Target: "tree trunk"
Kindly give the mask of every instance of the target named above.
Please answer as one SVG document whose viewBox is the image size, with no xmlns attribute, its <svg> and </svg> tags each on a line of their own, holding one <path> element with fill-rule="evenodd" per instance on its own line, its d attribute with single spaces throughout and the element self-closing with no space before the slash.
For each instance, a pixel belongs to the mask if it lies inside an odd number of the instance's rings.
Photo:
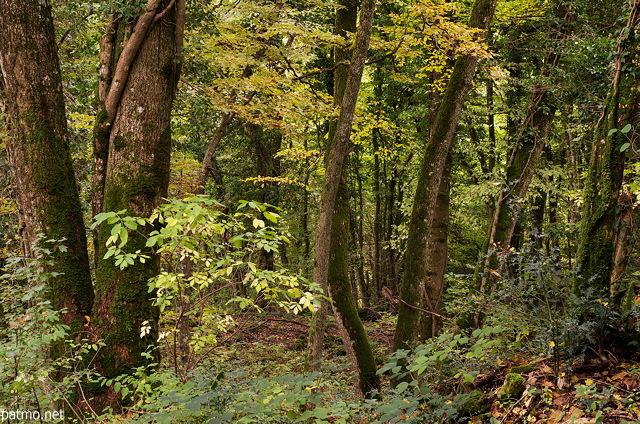
<svg viewBox="0 0 640 424">
<path fill-rule="evenodd" d="M 7 144 L 9 161 L 19 192 L 17 199 L 24 230 L 22 235 L 25 255 L 31 257 L 30 249 L 38 234 L 44 234 L 38 245 L 51 249 L 51 255 L 43 259 L 51 262 L 42 264 L 46 272 L 59 273 L 48 281 L 50 289 L 48 294 L 55 309 L 64 310 L 63 321 L 72 327 L 72 334 L 77 334 L 86 321 L 84 315 L 90 315 L 94 296 L 91 280 L 86 236 L 78 190 L 72 165 L 63 92 L 51 8 L 47 2 L 31 1 L 0 0 L 0 84 L 6 103 L 3 107 L 8 116 L 11 139 Z M 54 248 L 44 240 L 55 240 L 66 246 L 66 250 Z"/>
<path fill-rule="evenodd" d="M 326 152 L 326 168 L 324 189 L 322 194 L 315 247 L 314 281 L 326 290 L 331 298 L 336 321 L 341 331 L 347 354 L 358 369 L 359 391 L 365 395 L 369 395 L 379 388 L 379 380 L 376 373 L 376 366 L 368 339 L 358 316 L 348 277 L 348 242 L 343 238 L 348 237 L 349 214 L 348 189 L 346 182 L 346 170 L 344 163 L 350 150 L 350 133 L 370 39 L 375 8 L 375 0 L 364 0 L 361 6 L 360 19 L 350 65 L 343 76 L 337 74 L 334 98 L 342 108 L 334 130 L 330 130 L 329 141 Z M 321 356 L 322 343 L 321 339 L 324 334 L 324 325 L 317 318 L 313 320 L 315 326 L 310 335 L 311 359 L 317 364 Z M 336 14 L 336 32 L 344 31 L 355 23 L 356 3 L 349 2 Z M 336 62 L 349 53 L 345 51 L 336 52 Z"/>
<path fill-rule="evenodd" d="M 171 145 L 170 113 L 180 70 L 179 52 L 181 48 L 184 10 L 184 3 L 180 0 L 176 2 L 150 0 L 128 39 L 124 41 L 120 55 L 112 68 L 115 77 L 104 103 L 106 115 L 102 120 L 113 124 L 104 126 L 108 143 L 108 153 L 102 195 L 102 211 L 126 210 L 129 215 L 149 216 L 167 194 L 169 178 Z M 143 264 L 138 262 L 124 269 L 115 266 L 113 258 L 102 259 L 106 251 L 105 243 L 110 234 L 110 228 L 103 224 L 98 232 L 96 278 L 96 300 L 94 308 L 96 337 L 104 339 L 106 345 L 97 356 L 97 365 L 104 377 L 113 378 L 147 362 L 141 353 L 150 350 L 155 357 L 158 326 L 158 310 L 151 304 L 155 294 L 148 291 L 148 280 L 158 274 L 160 258 L 154 254 Z M 126 250 L 146 252 L 144 233 L 130 232 Z M 96 398 L 97 406 L 114 405 L 119 397 L 109 389 Z M 149 327 L 149 333 L 141 337 L 143 323 Z M 120 73 L 124 61 L 129 61 L 125 73 Z M 94 190 L 99 191 L 102 187 L 97 185 Z M 148 232 L 151 228 L 139 228 Z"/>
<path fill-rule="evenodd" d="M 426 145 L 410 219 L 404 270 L 401 287 L 398 320 L 394 340 L 394 350 L 410 347 L 414 343 L 419 343 L 429 336 L 432 329 L 427 320 L 422 318 L 423 313 L 410 306 L 423 296 L 420 288 L 427 284 L 427 248 L 443 174 L 464 102 L 469 91 L 478 61 L 478 57 L 467 55 L 457 59 L 432 127 L 429 141 Z M 496 6 L 496 0 L 476 0 L 470 17 L 469 26 L 485 30 L 488 28 Z"/>
<path fill-rule="evenodd" d="M 511 154 L 507 164 L 505 185 L 499 194 L 490 223 L 488 239 L 484 246 L 485 262 L 484 271 L 479 286 L 480 291 L 492 291 L 496 283 L 496 274 L 490 273 L 491 269 L 499 274 L 506 272 L 505 264 L 500 262 L 498 253 L 507 251 L 516 244 L 515 232 L 518 225 L 519 213 L 530 184 L 536 171 L 558 106 L 552 94 L 546 87 L 538 85 L 533 88 L 525 119 L 521 122 L 511 119 L 509 125 L 513 133 Z M 568 5 L 560 1 L 553 12 L 557 19 L 550 29 L 550 39 L 558 40 L 558 45 L 545 57 L 541 74 L 548 77 L 556 72 L 556 68 L 563 55 L 564 44 L 572 31 L 574 18 Z M 475 325 L 479 325 L 481 318 L 477 316 Z M 518 237 L 518 243 L 522 240 Z"/>
<path fill-rule="evenodd" d="M 442 324 L 438 317 L 442 308 L 442 297 L 444 289 L 444 277 L 446 270 L 448 254 L 448 246 L 447 242 L 449 218 L 452 157 L 450 153 L 447 158 L 439 189 L 432 225 L 427 242 L 426 264 L 427 270 L 424 280 L 424 284 L 421 288 L 423 301 L 426 310 L 431 311 L 438 315 L 426 314 L 421 314 L 420 319 L 426 321 L 418 326 L 431 327 L 429 338 L 437 334 Z"/>
<path fill-rule="evenodd" d="M 618 46 L 613 66 L 614 74 L 610 90 L 605 103 L 601 118 L 595 130 L 593 147 L 590 166 L 583 193 L 583 205 L 579 248 L 578 253 L 578 275 L 575 281 L 574 292 L 581 297 L 588 296 L 594 299 L 609 299 L 611 292 L 611 277 L 614 266 L 615 242 L 618 202 L 623 176 L 626 152 L 621 147 L 628 142 L 627 134 L 633 134 L 632 126 L 635 120 L 640 95 L 636 87 L 640 81 L 638 75 L 632 72 L 623 72 L 623 68 L 629 66 L 637 60 L 640 53 L 640 39 L 637 33 L 640 23 L 639 0 L 634 0 L 630 11 L 628 20 L 618 39 Z M 617 289 L 624 292 L 624 286 Z"/>
</svg>

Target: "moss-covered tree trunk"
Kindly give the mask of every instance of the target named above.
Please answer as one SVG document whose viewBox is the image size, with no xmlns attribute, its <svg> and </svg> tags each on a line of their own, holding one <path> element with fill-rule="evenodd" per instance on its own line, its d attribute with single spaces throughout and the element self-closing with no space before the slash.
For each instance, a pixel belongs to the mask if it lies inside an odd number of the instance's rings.
<svg viewBox="0 0 640 424">
<path fill-rule="evenodd" d="M 584 203 L 582 211 L 580 241 L 578 252 L 578 275 L 575 281 L 574 290 L 577 295 L 598 299 L 608 299 L 612 295 L 611 276 L 614 264 L 616 226 L 618 221 L 618 200 L 622 183 L 626 153 L 623 147 L 629 140 L 628 136 L 633 133 L 638 109 L 640 76 L 635 72 L 628 72 L 623 70 L 636 64 L 640 54 L 640 27 L 639 0 L 633 0 L 628 20 L 618 39 L 618 46 L 613 65 L 614 75 L 601 117 L 595 130 L 591 160 L 583 194 Z M 624 286 L 617 289 L 624 292 Z"/>
<path fill-rule="evenodd" d="M 91 313 L 93 295 L 85 230 L 78 190 L 72 165 L 66 116 L 53 22 L 49 3 L 32 0 L 0 0 L 0 85 L 11 136 L 7 146 L 9 161 L 19 195 L 17 199 L 23 226 L 23 239 L 25 255 L 31 255 L 31 247 L 39 233 L 44 235 L 43 240 L 54 239 L 64 245 L 67 249 L 51 249 L 50 265 L 43 264 L 46 271 L 60 273 L 48 281 L 50 288 L 49 295 L 55 309 L 64 310 L 63 321 L 71 325 L 73 334 L 83 328 L 84 316 Z M 51 244 L 41 241 L 41 247 L 52 248 Z"/>
<path fill-rule="evenodd" d="M 103 185 L 94 187 L 98 192 L 103 186 L 102 200 L 102 211 L 117 211 L 125 209 L 129 215 L 148 216 L 167 194 L 169 178 L 171 145 L 170 113 L 180 70 L 179 52 L 182 40 L 182 21 L 184 4 L 180 1 L 175 2 L 150 0 L 128 37 L 118 36 L 120 54 L 112 63 L 113 80 L 104 103 L 108 122 L 105 133 L 108 151 Z M 105 340 L 106 345 L 97 357 L 97 367 L 106 378 L 113 378 L 147 362 L 142 353 L 155 347 L 158 328 L 158 310 L 152 306 L 153 293 L 148 291 L 148 280 L 159 272 L 159 257 L 152 254 L 150 260 L 121 269 L 115 265 L 113 258 L 102 259 L 106 250 L 105 243 L 110 234 L 110 226 L 104 225 L 99 229 L 97 248 L 95 319 L 94 331 L 96 336 Z M 130 231 L 127 250 L 147 252 L 145 235 Z M 109 389 L 96 397 L 96 405 L 114 405 L 119 397 Z M 145 336 L 141 332 L 143 323 L 150 328 Z M 128 61 L 126 73 L 120 73 L 124 61 Z M 111 104 L 111 94 L 119 92 L 118 98 Z M 117 30 L 125 32 L 125 28 L 120 24 Z M 129 50 L 132 46 L 136 49 L 135 54 Z"/>
<path fill-rule="evenodd" d="M 424 298 L 422 290 L 427 282 L 428 274 L 427 249 L 443 175 L 445 168 L 446 159 L 449 154 L 463 105 L 471 85 L 479 57 L 467 55 L 457 59 L 449 81 L 433 123 L 429 141 L 425 147 L 425 153 L 423 157 L 411 214 L 405 259 L 405 265 L 400 292 L 399 314 L 394 339 L 394 349 L 402 349 L 422 341 L 431 334 L 430 320 L 423 317 L 425 313 L 413 307 L 417 299 Z M 496 5 L 496 0 L 476 0 L 469 21 L 469 26 L 485 30 L 489 27 Z"/>
<path fill-rule="evenodd" d="M 316 239 L 314 271 L 314 280 L 324 288 L 331 298 L 334 313 L 347 353 L 357 370 L 358 376 L 358 391 L 364 395 L 369 395 L 379 388 L 379 381 L 376 372 L 376 366 L 371 347 L 358 314 L 350 283 L 348 270 L 349 202 L 345 161 L 348 154 L 353 116 L 360 86 L 370 38 L 375 7 L 375 0 L 364 0 L 361 6 L 360 24 L 357 30 L 356 43 L 353 52 L 338 49 L 335 54 L 336 64 L 350 57 L 350 66 L 337 70 L 335 76 L 334 101 L 342 108 L 337 122 L 332 123 L 329 134 L 329 142 L 325 153 L 326 173 Z M 309 340 L 310 358 L 317 365 L 322 353 L 327 304 L 323 303 L 314 318 Z M 336 32 L 341 35 L 354 30 L 357 16 L 357 1 L 344 1 L 336 16 Z"/>
</svg>

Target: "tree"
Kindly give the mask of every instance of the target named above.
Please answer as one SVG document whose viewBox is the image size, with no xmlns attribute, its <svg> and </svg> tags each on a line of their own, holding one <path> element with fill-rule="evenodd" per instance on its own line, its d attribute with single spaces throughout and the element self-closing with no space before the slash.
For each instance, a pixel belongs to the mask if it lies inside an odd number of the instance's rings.
<svg viewBox="0 0 640 424">
<path fill-rule="evenodd" d="M 558 104 L 556 97 L 549 87 L 553 87 L 554 76 L 558 74 L 558 65 L 564 54 L 565 45 L 573 29 L 575 17 L 566 3 L 560 1 L 554 6 L 548 31 L 544 36 L 545 43 L 553 39 L 555 46 L 551 48 L 542 61 L 541 66 L 535 68 L 536 78 L 543 82 L 536 82 L 528 91 L 525 117 L 521 119 L 509 117 L 507 129 L 510 135 L 511 150 L 506 167 L 505 183 L 498 196 L 489 225 L 489 234 L 482 253 L 486 257 L 485 268 L 480 285 L 480 291 L 492 291 L 493 282 L 487 282 L 495 277 L 488 274 L 490 270 L 500 273 L 504 273 L 503 264 L 499 263 L 497 253 L 517 246 L 512 246 L 518 222 L 521 206 L 537 169 L 540 158 L 546 145 Z M 508 55 L 514 69 L 511 73 L 516 85 L 521 84 L 524 77 L 521 73 L 522 61 L 533 59 L 524 56 L 520 50 L 510 47 Z M 511 97 L 516 97 L 511 101 L 515 106 L 522 95 L 521 90 L 513 88 Z M 516 116 L 521 112 L 520 108 L 511 112 Z M 544 202 L 539 210 L 543 212 Z"/>
<path fill-rule="evenodd" d="M 184 7 L 184 1 L 149 0 L 140 14 L 129 15 L 118 12 L 112 16 L 106 33 L 102 40 L 99 96 L 100 108 L 95 128 L 96 134 L 94 142 L 96 159 L 93 205 L 94 213 L 126 210 L 131 215 L 148 217 L 166 196 L 169 180 L 171 145 L 170 119 L 172 104 L 180 72 Z M 96 298 L 93 315 L 95 319 L 94 331 L 95 337 L 104 339 L 106 345 L 97 358 L 98 367 L 105 378 L 112 378 L 146 362 L 143 353 L 156 345 L 158 326 L 158 310 L 152 305 L 153 293 L 148 290 L 148 280 L 159 272 L 159 257 L 151 253 L 146 263 L 126 264 L 115 264 L 113 258 L 105 258 L 107 241 L 113 233 L 125 234 L 131 231 L 131 238 L 124 236 L 132 250 L 146 252 L 143 228 L 112 228 L 105 224 L 101 225 L 96 235 Z M 97 397 L 97 403 L 113 404 L 118 398 L 111 388 Z"/>
<path fill-rule="evenodd" d="M 611 277 L 614 264 L 616 229 L 618 221 L 618 201 L 622 184 L 625 165 L 626 151 L 629 147 L 629 134 L 635 122 L 640 95 L 637 88 L 640 81 L 635 72 L 626 72 L 625 68 L 635 61 L 640 53 L 640 38 L 637 31 L 640 25 L 639 1 L 628 2 L 629 12 L 628 19 L 617 40 L 617 49 L 613 64 L 613 76 L 609 92 L 600 118 L 594 131 L 594 140 L 589 168 L 583 194 L 584 202 L 582 211 L 578 257 L 578 276 L 575 281 L 574 292 L 580 296 L 587 296 L 604 300 L 615 294 L 625 292 L 627 287 L 611 287 Z"/>
<path fill-rule="evenodd" d="M 335 100 L 340 107 L 340 114 L 336 123 L 331 125 L 328 144 L 325 155 L 326 170 L 318 220 L 315 249 L 314 281 L 322 287 L 331 299 L 335 317 L 341 331 L 346 350 L 352 361 L 358 367 L 359 391 L 364 395 L 371 395 L 372 391 L 379 388 L 372 351 L 358 315 L 349 279 L 347 255 L 349 215 L 348 190 L 346 184 L 345 162 L 349 152 L 350 136 L 354 114 L 370 40 L 375 9 L 375 0 L 363 0 L 360 12 L 360 23 L 357 30 L 355 45 L 350 55 L 350 63 L 346 73 L 336 75 Z M 309 344 L 312 362 L 318 363 L 321 357 L 324 337 L 324 318 L 326 305 L 322 305 L 314 317 L 314 324 L 309 336 Z M 354 26 L 356 3 L 348 2 L 344 11 L 337 14 L 336 29 L 338 33 L 345 31 Z M 337 62 L 349 54 L 344 51 L 337 51 L 336 58 Z"/>
<path fill-rule="evenodd" d="M 50 5 L 46 2 L 3 0 L 0 4 L 3 11 L 0 15 L 0 84 L 2 109 L 7 112 L 11 137 L 7 145 L 10 166 L 19 191 L 18 202 L 23 228 L 23 250 L 26 257 L 33 258 L 32 245 L 37 242 L 40 247 L 49 249 L 51 254 L 42 265 L 49 272 L 58 274 L 49 281 L 51 302 L 57 310 L 64 310 L 63 320 L 72 326 L 72 334 L 77 334 L 90 314 L 94 298 L 89 265 L 86 236 L 78 190 L 72 165 L 59 62 Z"/>
<path fill-rule="evenodd" d="M 408 238 L 404 272 L 400 292 L 399 314 L 394 339 L 394 350 L 406 348 L 413 343 L 422 341 L 431 336 L 431 328 L 430 318 L 422 319 L 428 306 L 424 294 L 428 274 L 426 257 L 427 259 L 428 238 L 433 227 L 433 221 L 447 157 L 450 151 L 460 115 L 467 94 L 470 89 L 476 66 L 479 60 L 478 55 L 468 54 L 457 59 L 439 106 L 421 164 L 409 225 L 410 230 Z M 469 21 L 469 26 L 483 30 L 488 29 L 496 4 L 496 0 L 476 0 Z"/>
</svg>

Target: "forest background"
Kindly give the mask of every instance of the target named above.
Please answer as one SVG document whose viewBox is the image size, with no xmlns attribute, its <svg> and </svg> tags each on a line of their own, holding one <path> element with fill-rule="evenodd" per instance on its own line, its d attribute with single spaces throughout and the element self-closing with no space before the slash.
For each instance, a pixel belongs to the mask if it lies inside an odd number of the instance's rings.
<svg viewBox="0 0 640 424">
<path fill-rule="evenodd" d="M 0 0 L 0 105 L 1 109 L 0 204 L 2 287 L 2 402 L 5 410 L 65 410 L 67 421 L 89 422 L 638 422 L 638 382 L 637 185 L 638 27 L 638 1 L 489 0 L 463 1 L 302 1 L 296 2 L 151 0 L 98 3 Z M 294 326 L 294 340 L 248 342 L 258 334 L 288 332 Z"/>
</svg>

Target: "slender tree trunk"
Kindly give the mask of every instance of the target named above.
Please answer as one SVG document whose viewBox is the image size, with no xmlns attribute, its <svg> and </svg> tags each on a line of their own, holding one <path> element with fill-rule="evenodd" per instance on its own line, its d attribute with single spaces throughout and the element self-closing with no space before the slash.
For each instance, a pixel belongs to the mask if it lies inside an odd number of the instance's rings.
<svg viewBox="0 0 640 424">
<path fill-rule="evenodd" d="M 618 39 L 618 46 L 613 66 L 614 74 L 610 90 L 605 103 L 602 115 L 595 130 L 593 147 L 590 166 L 583 193 L 583 205 L 578 254 L 578 276 L 575 281 L 574 290 L 577 295 L 598 299 L 609 299 L 612 290 L 611 279 L 614 266 L 615 242 L 618 200 L 623 179 L 625 152 L 620 149 L 628 140 L 627 134 L 633 134 L 632 126 L 635 120 L 640 96 L 637 89 L 640 79 L 636 73 L 623 71 L 624 68 L 635 62 L 640 54 L 640 39 L 637 33 L 640 23 L 639 0 L 633 0 L 628 20 Z M 625 287 L 617 287 L 618 291 L 626 291 Z"/>
<path fill-rule="evenodd" d="M 344 165 L 350 148 L 350 133 L 370 39 L 375 8 L 375 0 L 364 0 L 361 6 L 360 23 L 357 32 L 355 46 L 351 55 L 351 62 L 345 77 L 336 77 L 335 97 L 341 107 L 340 115 L 335 126 L 335 131 L 330 131 L 329 144 L 326 151 L 326 164 L 325 183 L 321 201 L 315 248 L 314 281 L 322 287 L 326 287 L 332 302 L 334 314 L 341 333 L 347 354 L 358 369 L 358 391 L 367 396 L 372 394 L 380 387 L 372 350 L 357 312 L 348 277 L 348 244 L 344 237 L 348 237 L 349 213 L 348 190 L 346 183 L 346 169 Z M 352 16 L 356 9 L 355 3 L 345 4 L 346 8 L 338 11 L 336 22 L 336 29 L 341 32 L 355 21 Z M 324 327 L 319 327 L 310 334 L 310 347 L 322 349 L 322 343 L 316 340 L 324 334 Z M 312 359 L 317 363 L 322 352 L 312 350 Z M 336 52 L 336 61 L 341 59 L 340 54 L 349 54 L 345 52 Z M 319 324 L 316 319 L 313 324 Z"/>
<path fill-rule="evenodd" d="M 614 241 L 615 249 L 613 259 L 613 266 L 611 276 L 611 293 L 614 294 L 626 290 L 625 284 L 623 278 L 631 254 L 632 246 L 630 242 L 633 238 L 635 203 L 635 196 L 628 189 L 621 193 L 619 200 L 620 210 L 616 227 L 615 242 Z"/>
<path fill-rule="evenodd" d="M 449 154 L 463 105 L 471 85 L 479 57 L 467 55 L 457 59 L 434 121 L 429 141 L 426 146 L 419 177 L 410 220 L 404 269 L 400 293 L 399 313 L 394 340 L 394 350 L 410 347 L 414 343 L 419 343 L 429 336 L 432 329 L 422 317 L 424 313 L 410 306 L 423 296 L 421 289 L 426 283 L 428 270 L 426 261 L 428 240 L 432 226 L 446 161 Z M 496 0 L 476 0 L 470 17 L 469 26 L 485 30 L 489 27 L 496 5 Z"/>
<path fill-rule="evenodd" d="M 0 0 L 0 87 L 5 103 L 2 108 L 7 113 L 11 138 L 7 144 L 9 162 L 19 193 L 17 200 L 23 227 L 24 254 L 31 257 L 30 249 L 38 234 L 43 234 L 38 245 L 51 249 L 51 254 L 42 265 L 45 271 L 58 274 L 49 279 L 49 295 L 54 309 L 63 311 L 63 321 L 70 326 L 73 336 L 82 329 L 91 310 L 94 298 L 89 265 L 86 236 L 78 190 L 72 165 L 63 92 L 51 8 L 48 2 L 28 0 Z M 58 250 L 43 240 L 56 240 L 67 248 Z"/>
<path fill-rule="evenodd" d="M 427 242 L 426 264 L 427 270 L 421 291 L 425 310 L 432 311 L 438 315 L 426 314 L 421 314 L 420 319 L 426 322 L 417 324 L 426 328 L 431 327 L 430 334 L 427 334 L 427 339 L 437 334 L 442 324 L 438 316 L 442 310 L 442 297 L 444 289 L 444 277 L 446 270 L 448 254 L 448 246 L 447 242 L 448 232 L 450 201 L 451 171 L 452 158 L 450 153 L 447 158 L 439 189 L 432 225 Z"/>
<path fill-rule="evenodd" d="M 114 76 L 105 100 L 103 114 L 98 123 L 103 126 L 102 141 L 109 143 L 104 184 L 93 188 L 97 191 L 104 190 L 102 194 L 98 193 L 103 211 L 127 210 L 128 215 L 147 216 L 160 204 L 167 193 L 169 179 L 171 144 L 170 113 L 180 71 L 184 5 L 182 0 L 175 2 L 150 0 L 145 9 L 138 19 L 130 36 L 123 43 L 119 57 L 110 66 Z M 159 257 L 146 249 L 144 233 L 130 232 L 127 249 L 133 251 L 140 250 L 151 254 L 151 258 L 143 264 L 138 262 L 124 269 L 115 266 L 113 258 L 102 259 L 106 251 L 105 243 L 110 234 L 110 226 L 102 225 L 98 232 L 96 277 L 95 336 L 104 340 L 106 344 L 96 359 L 98 368 L 106 378 L 112 378 L 148 362 L 142 354 L 149 350 L 157 357 L 155 349 L 158 331 L 158 310 L 151 304 L 155 294 L 148 291 L 148 280 L 159 272 Z M 97 406 L 116 405 L 119 396 L 110 388 L 94 398 Z M 145 335 L 141 333 L 143 325 L 148 327 Z"/>
</svg>

